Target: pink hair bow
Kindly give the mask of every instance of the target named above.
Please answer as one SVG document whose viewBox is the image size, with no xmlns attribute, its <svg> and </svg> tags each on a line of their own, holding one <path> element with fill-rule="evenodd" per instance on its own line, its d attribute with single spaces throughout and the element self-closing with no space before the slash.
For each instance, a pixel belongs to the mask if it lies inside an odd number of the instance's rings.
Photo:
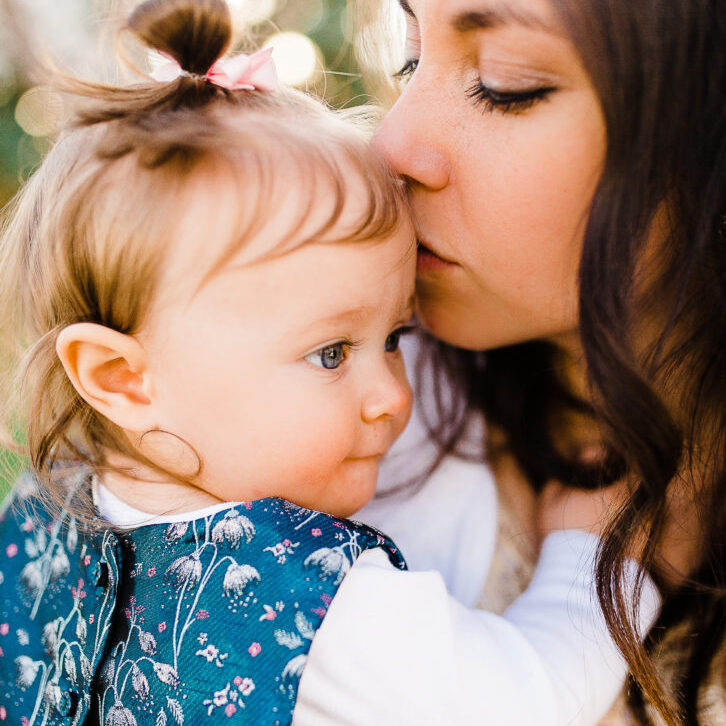
<svg viewBox="0 0 726 726">
<path fill-rule="evenodd" d="M 272 56 L 272 48 L 266 48 L 251 54 L 239 54 L 228 59 L 220 59 L 213 64 L 204 76 L 200 76 L 184 71 L 176 60 L 171 59 L 151 73 L 151 77 L 160 82 L 170 82 L 181 76 L 196 78 L 202 78 L 214 84 L 229 90 L 254 90 L 273 91 L 279 89 L 279 81 Z"/>
</svg>

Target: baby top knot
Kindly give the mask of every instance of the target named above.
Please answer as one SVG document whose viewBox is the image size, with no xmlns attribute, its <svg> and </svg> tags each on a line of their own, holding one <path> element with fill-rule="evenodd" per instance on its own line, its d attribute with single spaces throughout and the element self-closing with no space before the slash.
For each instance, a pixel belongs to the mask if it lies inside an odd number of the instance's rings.
<svg viewBox="0 0 726 726">
<path fill-rule="evenodd" d="M 248 54 L 241 53 L 228 59 L 217 60 L 204 75 L 194 74 L 184 70 L 178 62 L 171 58 L 150 74 L 153 79 L 162 82 L 170 82 L 181 76 L 201 80 L 205 80 L 228 90 L 252 90 L 273 91 L 279 89 L 279 82 L 275 65 L 272 56 L 272 48 L 267 48 Z"/>
</svg>

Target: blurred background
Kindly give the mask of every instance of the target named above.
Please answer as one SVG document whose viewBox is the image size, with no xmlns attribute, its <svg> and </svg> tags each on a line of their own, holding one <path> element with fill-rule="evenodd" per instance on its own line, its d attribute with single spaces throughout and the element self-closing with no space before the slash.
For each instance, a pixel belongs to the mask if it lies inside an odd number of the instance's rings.
<svg viewBox="0 0 726 726">
<path fill-rule="evenodd" d="M 123 75 L 118 65 L 115 45 L 118 29 L 139 0 L 0 0 L 0 203 L 4 206 L 41 160 L 64 118 L 64 101 L 33 73 L 33 55 L 46 53 L 61 69 L 90 80 L 124 82 L 132 79 Z M 273 46 L 278 72 L 283 83 L 311 91 L 323 97 L 333 106 L 342 107 L 359 104 L 367 100 L 353 53 L 353 22 L 346 9 L 346 0 L 227 0 L 235 23 L 235 48 Z M 0 500 L 21 465 L 18 458 L 0 449 Z M 151 69 L 156 59 L 151 56 L 133 59 Z"/>
<path fill-rule="evenodd" d="M 62 69 L 92 80 L 120 81 L 114 46 L 118 28 L 139 0 L 0 0 L 0 82 L 0 203 L 4 204 L 39 161 L 63 117 L 63 99 L 32 78 L 32 52 L 45 51 Z M 352 49 L 352 22 L 345 8 L 345 0 L 227 0 L 235 22 L 237 48 L 251 42 L 259 46 L 273 45 L 279 74 L 284 83 L 314 91 L 336 106 L 355 104 L 365 100 Z"/>
</svg>

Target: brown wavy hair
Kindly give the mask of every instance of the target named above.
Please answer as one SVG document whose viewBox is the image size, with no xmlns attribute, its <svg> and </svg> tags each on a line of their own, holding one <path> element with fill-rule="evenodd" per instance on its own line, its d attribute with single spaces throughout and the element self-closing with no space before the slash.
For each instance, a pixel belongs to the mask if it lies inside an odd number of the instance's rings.
<svg viewBox="0 0 726 726">
<path fill-rule="evenodd" d="M 586 488 L 601 487 L 625 476 L 632 496 L 611 521 L 603 537 L 597 565 L 598 595 L 611 632 L 630 667 L 629 703 L 642 724 L 659 717 L 668 724 L 697 725 L 708 683 L 725 684 L 714 658 L 726 645 L 726 227 L 726 5 L 719 0 L 552 0 L 580 53 L 600 99 L 606 123 L 608 144 L 604 168 L 589 216 L 579 272 L 580 331 L 591 395 L 587 402 L 574 397 L 558 375 L 558 350 L 544 341 L 531 341 L 487 352 L 460 351 L 432 341 L 434 364 L 460 385 L 457 406 L 442 409 L 442 422 L 434 434 L 444 449 L 452 449 L 468 412 L 482 410 L 489 426 L 503 432 L 507 448 L 537 491 L 551 479 Z M 667 568 L 657 551 L 667 525 L 684 512 L 691 515 L 689 536 L 699 541 L 701 558 L 692 576 L 676 589 L 664 587 L 663 611 L 644 646 L 639 641 L 621 589 L 626 555 L 640 550 L 642 567 L 664 585 Z M 598 466 L 587 466 L 566 456 L 557 443 L 553 423 L 573 413 L 594 417 L 604 433 L 609 455 Z M 376 7 L 354 1 L 359 17 L 366 68 L 373 68 L 371 50 L 377 31 Z M 667 683 L 654 655 L 674 633 L 680 633 L 675 666 Z M 668 231 L 657 252 L 646 248 L 649 229 L 655 222 Z M 390 85 L 378 77 L 376 87 L 390 97 Z"/>
<path fill-rule="evenodd" d="M 240 218 L 231 221 L 226 245 L 209 276 L 219 270 L 274 212 L 280 168 L 300 170 L 303 217 L 317 207 L 323 193 L 330 212 L 308 239 L 316 239 L 336 227 L 352 182 L 364 192 L 360 217 L 337 236 L 341 242 L 387 238 L 398 225 L 404 195 L 385 165 L 369 149 L 367 128 L 306 95 L 289 89 L 272 92 L 230 91 L 206 81 L 205 72 L 229 47 L 233 25 L 225 0 L 149 0 L 132 12 L 125 29 L 146 45 L 175 59 L 186 73 L 166 84 L 147 78 L 132 86 L 114 87 L 57 75 L 58 87 L 80 100 L 75 115 L 40 167 L 6 210 L 0 245 L 1 364 L 10 373 L 0 380 L 5 443 L 23 452 L 50 494 L 63 501 L 53 476 L 60 461 L 76 461 L 100 471 L 108 467 L 107 454 L 116 451 L 152 466 L 113 424 L 84 401 L 70 383 L 54 349 L 59 331 L 73 322 L 94 322 L 133 336 L 144 324 L 158 279 L 181 217 L 179 202 L 202 171 L 238 190 Z M 303 244 L 295 224 L 273 254 Z"/>
</svg>

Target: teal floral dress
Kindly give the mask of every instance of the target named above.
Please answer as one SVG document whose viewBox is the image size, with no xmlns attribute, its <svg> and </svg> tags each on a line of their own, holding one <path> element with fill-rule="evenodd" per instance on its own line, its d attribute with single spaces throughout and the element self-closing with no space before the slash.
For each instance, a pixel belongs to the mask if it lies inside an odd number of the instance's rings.
<svg viewBox="0 0 726 726">
<path fill-rule="evenodd" d="M 248 724 L 278 726 L 291 723 L 299 681 L 313 639 L 346 573 L 359 555 L 369 548 L 384 548 L 394 566 L 405 570 L 405 562 L 392 542 L 370 527 L 299 507 L 281 499 L 269 498 L 243 503 L 193 521 L 146 525 L 124 533 L 84 527 L 69 511 L 75 492 L 90 489 L 88 471 L 69 475 L 68 508 L 53 514 L 31 494 L 35 484 L 28 478 L 18 484 L 0 523 L 0 723 L 27 726 L 93 724 L 105 726 L 180 726 L 198 723 Z"/>
</svg>

